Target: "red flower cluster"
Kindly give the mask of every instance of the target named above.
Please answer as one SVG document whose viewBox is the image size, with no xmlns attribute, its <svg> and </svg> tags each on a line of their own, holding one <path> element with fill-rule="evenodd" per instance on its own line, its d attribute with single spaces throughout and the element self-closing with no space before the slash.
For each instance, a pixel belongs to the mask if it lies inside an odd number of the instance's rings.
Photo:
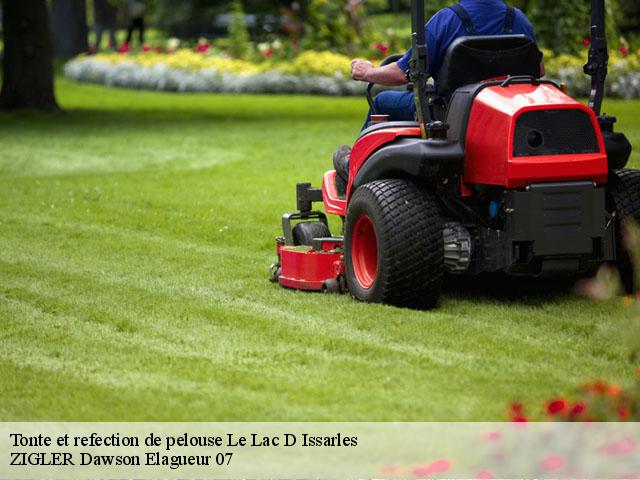
<svg viewBox="0 0 640 480">
<path fill-rule="evenodd" d="M 547 413 L 551 416 L 561 414 L 565 412 L 568 406 L 568 402 L 565 399 L 561 398 L 560 399 L 554 400 L 548 403 L 547 408 Z"/>
<path fill-rule="evenodd" d="M 129 44 L 125 42 L 121 44 L 118 50 L 118 53 L 124 54 L 129 52 L 130 50 Z"/>
<path fill-rule="evenodd" d="M 558 398 L 547 403 L 546 412 L 550 417 L 563 420 L 572 420 L 576 419 L 584 413 L 586 409 L 586 405 L 582 400 L 572 405 L 569 401 L 563 398 Z"/>
<path fill-rule="evenodd" d="M 546 406 L 546 414 L 553 419 L 564 421 L 628 421 L 631 417 L 630 404 L 626 395 L 619 386 L 601 381 L 585 384 L 580 390 L 583 397 L 573 404 L 564 398 L 559 398 L 549 401 Z"/>
<path fill-rule="evenodd" d="M 620 49 L 620 53 L 624 56 L 628 56 L 629 54 L 629 49 L 626 47 L 621 47 Z"/>
<path fill-rule="evenodd" d="M 374 48 L 382 53 L 382 55 L 387 55 L 388 51 L 389 53 L 389 47 L 385 44 L 381 43 L 377 43 Z"/>
<path fill-rule="evenodd" d="M 210 50 L 210 46 L 208 42 L 204 41 L 200 41 L 196 46 L 196 52 L 199 53 L 206 53 Z"/>
<path fill-rule="evenodd" d="M 599 380 L 584 385 L 580 388 L 578 397 L 573 401 L 563 397 L 559 397 L 546 402 L 544 412 L 550 420 L 569 422 L 631 421 L 638 418 L 640 411 L 640 391 L 633 389 L 624 390 L 618 385 Z M 508 408 L 508 419 L 513 422 L 527 422 L 528 418 L 525 412 L 525 407 L 520 403 L 511 403 Z M 637 372 L 640 388 L 640 367 Z"/>
</svg>

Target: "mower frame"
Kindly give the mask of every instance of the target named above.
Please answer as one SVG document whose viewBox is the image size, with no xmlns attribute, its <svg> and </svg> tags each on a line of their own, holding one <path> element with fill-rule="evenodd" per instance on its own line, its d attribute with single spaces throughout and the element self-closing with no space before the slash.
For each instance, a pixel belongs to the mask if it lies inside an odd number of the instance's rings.
<svg viewBox="0 0 640 480">
<path fill-rule="evenodd" d="M 272 266 L 271 280 L 291 289 L 350 293 L 360 300 L 413 308 L 437 307 L 444 271 L 455 275 L 502 271 L 512 275 L 542 276 L 588 273 L 607 261 L 629 261 L 621 234 L 626 217 L 640 218 L 640 173 L 624 169 L 632 147 L 624 135 L 613 131 L 616 118 L 601 114 L 608 64 L 604 0 L 592 0 L 592 42 L 584 72 L 591 77 L 592 87 L 588 107 L 569 97 L 558 84 L 532 76 L 534 53 L 527 49 L 527 75 L 509 75 L 453 88 L 447 100 L 428 84 L 429 54 L 425 37 L 424 0 L 412 0 L 412 51 L 407 78 L 413 88 L 416 105 L 416 122 L 378 122 L 363 131 L 351 151 L 346 196 L 338 196 L 335 171 L 326 172 L 320 189 L 303 182 L 296 186 L 297 212 L 284 214 L 282 221 L 284 235 L 276 240 L 277 263 Z M 459 40 L 487 45 L 498 42 L 526 48 L 533 43 L 524 36 L 508 35 Z M 299 222 L 315 222 L 326 235 L 300 242 Z M 343 236 L 331 236 L 327 213 L 341 217 Z M 376 114 L 371 83 L 366 91 L 372 113 Z M 312 204 L 323 202 L 325 213 L 314 209 Z"/>
</svg>

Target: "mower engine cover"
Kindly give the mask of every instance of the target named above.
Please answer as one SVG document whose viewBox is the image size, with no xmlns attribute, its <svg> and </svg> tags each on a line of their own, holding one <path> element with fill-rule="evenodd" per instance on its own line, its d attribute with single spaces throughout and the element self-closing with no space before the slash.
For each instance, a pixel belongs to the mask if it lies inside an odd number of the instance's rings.
<svg viewBox="0 0 640 480">
<path fill-rule="evenodd" d="M 532 183 L 586 181 L 591 181 L 599 185 L 606 184 L 608 176 L 607 154 L 597 118 L 589 108 L 568 96 L 551 82 L 510 83 L 506 81 L 472 85 L 459 89 L 454 95 L 450 104 L 447 121 L 451 126 L 450 137 L 463 143 L 465 152 L 464 181 L 469 184 L 491 185 L 514 189 L 523 188 Z"/>
</svg>

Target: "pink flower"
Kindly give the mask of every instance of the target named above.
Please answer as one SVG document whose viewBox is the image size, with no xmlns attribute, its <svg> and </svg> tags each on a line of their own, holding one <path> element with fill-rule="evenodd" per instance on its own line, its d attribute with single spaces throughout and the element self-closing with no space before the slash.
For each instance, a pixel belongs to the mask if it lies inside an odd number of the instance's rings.
<svg viewBox="0 0 640 480">
<path fill-rule="evenodd" d="M 143 52 L 149 52 L 151 51 L 151 47 L 149 45 L 145 44 L 143 47 Z"/>
<path fill-rule="evenodd" d="M 585 37 L 582 42 L 584 46 L 590 46 L 591 44 L 591 39 L 587 37 Z"/>
<path fill-rule="evenodd" d="M 484 470 L 479 472 L 475 475 L 475 479 L 478 480 L 491 480 L 495 479 L 495 478 L 494 474 L 488 471 Z"/>
<path fill-rule="evenodd" d="M 610 444 L 606 445 L 601 448 L 601 452 L 605 454 L 610 456 L 626 454 L 630 453 L 635 450 L 636 445 L 634 441 L 628 437 L 617 442 Z"/>
<path fill-rule="evenodd" d="M 415 468 L 412 473 L 415 477 L 422 478 L 426 478 L 431 476 L 436 473 L 445 473 L 450 470 L 452 466 L 451 462 L 444 460 L 438 460 L 429 465 Z"/>
<path fill-rule="evenodd" d="M 274 53 L 273 50 L 269 49 L 270 50 L 267 50 L 263 53 L 264 57 L 269 58 L 273 57 Z"/>
<path fill-rule="evenodd" d="M 559 456 L 547 456 L 540 462 L 540 466 L 543 470 L 548 471 L 559 470 L 565 467 L 565 461 L 563 457 Z"/>
<path fill-rule="evenodd" d="M 129 47 L 128 43 L 124 42 L 126 43 L 122 43 L 118 50 L 118 52 L 122 54 L 126 53 L 130 51 L 130 47 Z"/>
<path fill-rule="evenodd" d="M 501 432 L 497 431 L 491 431 L 486 434 L 481 438 L 484 440 L 490 442 L 494 442 L 499 441 L 502 435 Z"/>
<path fill-rule="evenodd" d="M 620 48 L 620 52 L 623 56 L 627 56 L 629 53 L 629 49 L 626 47 L 622 47 Z"/>
<path fill-rule="evenodd" d="M 205 43 L 201 43 L 196 46 L 196 52 L 201 53 L 206 53 L 209 51 L 210 47 L 209 45 Z"/>
</svg>

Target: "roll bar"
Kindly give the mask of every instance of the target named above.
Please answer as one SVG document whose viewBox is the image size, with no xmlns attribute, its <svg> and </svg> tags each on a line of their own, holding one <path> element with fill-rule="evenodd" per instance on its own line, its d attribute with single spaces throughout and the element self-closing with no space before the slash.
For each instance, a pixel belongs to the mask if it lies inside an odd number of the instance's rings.
<svg viewBox="0 0 640 480">
<path fill-rule="evenodd" d="M 424 0 L 412 0 L 411 8 L 412 12 L 412 43 L 413 51 L 409 66 L 408 80 L 414 85 L 414 89 L 417 115 L 417 119 L 421 126 L 422 134 L 424 138 L 426 135 L 426 124 L 429 120 L 429 110 L 427 88 L 427 81 L 429 77 L 428 69 L 429 63 L 424 27 L 425 23 L 425 17 Z"/>
<path fill-rule="evenodd" d="M 600 116 L 603 101 L 605 93 L 605 83 L 608 72 L 608 64 L 609 58 L 607 41 L 606 36 L 606 15 L 605 0 L 592 0 L 591 23 L 591 43 L 589 53 L 588 63 L 584 67 L 584 73 L 591 77 L 591 91 L 589 101 L 589 106 L 597 116 Z"/>
</svg>

